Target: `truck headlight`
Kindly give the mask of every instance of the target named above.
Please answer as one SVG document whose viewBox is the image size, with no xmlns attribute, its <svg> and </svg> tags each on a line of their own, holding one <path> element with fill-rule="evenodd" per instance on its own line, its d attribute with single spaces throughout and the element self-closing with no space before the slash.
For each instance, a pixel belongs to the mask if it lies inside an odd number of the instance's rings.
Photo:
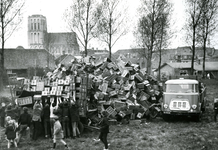
<svg viewBox="0 0 218 150">
<path fill-rule="evenodd" d="M 192 105 L 192 108 L 195 109 L 197 108 L 197 105 L 193 104 L 195 105 Z"/>
<path fill-rule="evenodd" d="M 168 107 L 168 106 L 169 105 L 165 104 L 163 105 L 166 110 Z"/>
</svg>

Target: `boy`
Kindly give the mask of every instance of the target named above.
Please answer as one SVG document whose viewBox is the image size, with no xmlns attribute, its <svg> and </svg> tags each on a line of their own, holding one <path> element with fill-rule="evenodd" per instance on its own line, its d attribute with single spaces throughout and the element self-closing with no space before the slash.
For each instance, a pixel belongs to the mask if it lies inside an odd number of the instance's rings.
<svg viewBox="0 0 218 150">
<path fill-rule="evenodd" d="M 10 120 L 9 122 L 8 120 L 8 126 L 6 127 L 5 136 L 6 134 L 6 139 L 8 142 L 8 150 L 10 148 L 12 143 L 13 143 L 15 147 L 17 147 L 17 143 L 15 137 L 16 139 L 16 136 L 17 128 L 14 120 Z"/>
<path fill-rule="evenodd" d="M 68 149 L 68 147 L 66 143 L 63 139 L 64 136 L 63 133 L 62 127 L 60 122 L 58 118 L 58 116 L 54 117 L 54 122 L 55 120 L 54 125 L 54 132 L 53 136 L 54 134 L 53 143 L 53 149 L 57 148 L 56 147 L 56 141 L 58 140 L 65 145 L 65 149 Z"/>
<path fill-rule="evenodd" d="M 103 118 L 101 122 L 100 123 L 100 133 L 99 138 L 103 143 L 105 147 L 104 150 L 108 150 L 108 147 L 107 136 L 109 132 L 109 123 L 107 115 L 107 113 L 108 112 L 104 111 L 102 113 Z"/>
</svg>

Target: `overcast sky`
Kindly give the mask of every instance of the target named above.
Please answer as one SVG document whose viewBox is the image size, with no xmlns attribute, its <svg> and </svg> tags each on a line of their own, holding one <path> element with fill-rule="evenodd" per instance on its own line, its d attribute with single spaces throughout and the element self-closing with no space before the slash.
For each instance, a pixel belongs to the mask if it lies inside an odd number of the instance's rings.
<svg viewBox="0 0 218 150">
<path fill-rule="evenodd" d="M 20 45 L 24 47 L 24 48 L 28 48 L 27 29 L 27 22 L 28 16 L 30 16 L 34 14 L 40 14 L 46 17 L 47 19 L 47 23 L 48 27 L 47 28 L 48 32 L 68 32 L 67 27 L 65 21 L 61 18 L 63 18 L 63 14 L 66 8 L 71 4 L 72 0 L 26 0 L 26 4 L 24 10 L 24 16 L 23 22 L 20 29 L 12 35 L 12 37 L 6 41 L 6 48 L 15 48 Z M 176 48 L 180 46 L 188 46 L 186 45 L 185 45 L 182 39 L 182 34 L 178 31 L 180 31 L 184 22 L 184 5 L 183 7 L 184 0 L 171 0 L 174 4 L 174 9 L 175 11 L 173 17 L 176 23 L 175 22 L 174 28 L 179 32 L 176 34 L 176 38 L 173 41 L 171 48 Z M 134 45 L 133 40 L 134 42 L 134 39 L 132 35 L 132 29 L 130 29 L 130 32 L 126 36 L 121 38 L 113 48 L 113 52 L 119 49 L 125 49 L 130 48 Z M 130 12 L 133 22 L 133 27 L 135 22 L 136 23 L 135 17 L 137 12 L 136 11 L 137 8 L 140 3 L 138 2 L 141 0 L 128 0 L 129 4 L 129 8 L 128 11 Z M 90 43 L 89 46 L 92 47 L 100 49 L 108 48 L 106 47 L 99 47 L 94 43 Z"/>
</svg>

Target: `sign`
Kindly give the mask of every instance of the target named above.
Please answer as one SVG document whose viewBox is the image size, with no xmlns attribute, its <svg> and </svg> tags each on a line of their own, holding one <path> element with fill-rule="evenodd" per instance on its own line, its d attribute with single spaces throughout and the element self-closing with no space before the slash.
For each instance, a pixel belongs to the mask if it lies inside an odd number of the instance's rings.
<svg viewBox="0 0 218 150">
<path fill-rule="evenodd" d="M 44 87 L 44 82 L 37 82 L 36 85 L 36 91 L 43 91 Z"/>
<path fill-rule="evenodd" d="M 34 103 L 32 101 L 32 97 L 30 96 L 27 97 L 19 98 L 18 97 L 17 101 L 20 106 L 28 105 Z"/>
</svg>

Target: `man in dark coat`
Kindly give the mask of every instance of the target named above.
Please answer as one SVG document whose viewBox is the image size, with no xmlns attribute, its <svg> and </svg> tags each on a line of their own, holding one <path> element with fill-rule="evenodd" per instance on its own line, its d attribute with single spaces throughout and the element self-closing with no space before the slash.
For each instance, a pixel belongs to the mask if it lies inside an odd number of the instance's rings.
<svg viewBox="0 0 218 150">
<path fill-rule="evenodd" d="M 67 138 L 69 135 L 70 137 L 69 123 L 70 123 L 69 114 L 69 106 L 67 101 L 65 101 L 62 103 L 61 110 L 61 121 L 64 133 L 64 137 Z"/>
<path fill-rule="evenodd" d="M 105 149 L 103 150 L 108 150 L 108 147 L 107 136 L 109 132 L 109 123 L 107 115 L 108 115 L 106 111 L 103 111 L 102 114 L 103 117 L 100 123 L 100 133 L 99 137 L 100 139 L 103 143 L 105 147 Z"/>
<path fill-rule="evenodd" d="M 4 129 L 5 125 L 5 117 L 6 113 L 5 115 L 5 110 L 6 106 L 5 108 L 5 103 L 2 103 L 0 109 L 0 117 L 1 121 L 0 119 L 1 124 L 1 128 L 2 126 Z"/>
<path fill-rule="evenodd" d="M 45 137 L 48 138 L 49 134 L 51 138 L 52 136 L 50 124 L 50 108 L 48 103 L 46 104 L 45 105 L 45 106 L 42 111 L 43 126 L 44 126 L 45 133 Z"/>
<path fill-rule="evenodd" d="M 76 101 L 72 101 L 71 103 L 70 110 L 70 119 L 72 126 L 72 130 L 73 134 L 72 138 L 75 139 L 76 135 L 78 137 L 80 137 L 80 132 L 78 128 L 78 124 L 80 120 L 79 115 L 79 111 L 78 107 L 75 102 Z"/>
<path fill-rule="evenodd" d="M 23 108 L 23 113 L 21 114 L 18 120 L 19 128 L 20 128 L 19 133 L 18 139 L 17 143 L 19 143 L 20 140 L 22 135 L 25 130 L 27 131 L 27 139 L 30 139 L 30 130 L 31 120 L 31 116 L 28 112 L 28 108 L 26 107 Z"/>
</svg>

